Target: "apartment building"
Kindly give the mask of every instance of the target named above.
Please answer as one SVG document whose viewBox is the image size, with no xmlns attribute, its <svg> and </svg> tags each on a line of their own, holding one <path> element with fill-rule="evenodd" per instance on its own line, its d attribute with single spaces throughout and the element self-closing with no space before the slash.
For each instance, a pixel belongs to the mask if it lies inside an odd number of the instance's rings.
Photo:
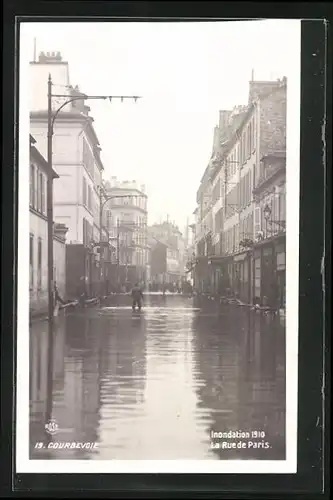
<svg viewBox="0 0 333 500">
<path fill-rule="evenodd" d="M 117 177 L 113 177 L 105 183 L 105 187 L 108 199 L 105 210 L 109 235 L 115 246 L 114 261 L 111 265 L 114 273 L 118 272 L 117 280 L 121 283 L 129 282 L 132 284 L 137 281 L 145 281 L 149 279 L 148 245 L 147 238 L 147 233 L 148 199 L 144 185 L 139 185 L 137 181 L 119 181 Z"/>
<path fill-rule="evenodd" d="M 286 149 L 286 78 L 271 82 L 251 81 L 249 87 L 249 100 L 247 106 L 238 106 L 231 111 L 225 110 L 220 112 L 219 126 L 214 130 L 214 143 L 212 157 L 206 169 L 197 193 L 197 205 L 196 246 L 197 264 L 196 273 L 200 291 L 217 292 L 219 287 L 228 288 L 244 301 L 276 302 L 272 293 L 268 294 L 264 285 L 259 288 L 266 293 L 259 293 L 258 281 L 269 280 L 267 272 L 266 279 L 262 277 L 259 266 L 259 258 L 254 258 L 254 247 L 262 240 L 265 221 L 263 197 L 258 192 L 255 198 L 254 191 L 262 178 L 268 158 L 275 158 Z M 274 191 L 279 190 L 280 210 L 285 200 L 283 187 L 275 186 Z"/>
<path fill-rule="evenodd" d="M 45 159 L 38 150 L 35 138 L 30 134 L 30 180 L 29 211 L 29 280 L 30 302 L 30 312 L 32 315 L 46 312 L 48 307 L 48 231 L 47 198 L 48 165 Z M 66 253 L 65 245 L 67 229 L 64 225 L 54 223 L 53 249 L 54 255 L 54 278 L 57 283 L 60 295 L 64 296 L 66 289 L 65 257 Z M 56 172 L 52 170 L 53 179 L 60 179 Z"/>
<path fill-rule="evenodd" d="M 151 281 L 159 285 L 166 284 L 178 283 L 182 282 L 185 276 L 185 241 L 183 235 L 175 223 L 168 220 L 161 223 L 156 223 L 148 228 L 149 238 L 151 245 L 150 255 L 151 261 Z"/>
<path fill-rule="evenodd" d="M 91 251 L 92 241 L 99 241 L 99 220 L 100 190 L 102 186 L 102 173 L 104 169 L 100 154 L 101 148 L 93 124 L 93 118 L 89 115 L 90 109 L 86 104 L 84 96 L 76 85 L 75 89 L 71 84 L 69 76 L 69 63 L 63 60 L 59 52 L 40 53 L 39 59 L 30 63 L 30 129 L 32 134 L 38 141 L 41 153 L 46 157 L 47 153 L 47 128 L 48 124 L 47 105 L 48 75 L 52 77 L 52 109 L 54 120 L 52 145 L 53 149 L 53 165 L 59 175 L 59 179 L 54 188 L 54 221 L 63 224 L 68 228 L 67 238 L 69 259 L 68 266 L 68 294 L 76 296 L 78 292 L 77 287 L 80 280 L 83 289 L 87 287 L 91 289 L 98 280 L 99 273 L 98 269 L 99 257 L 97 250 Z M 81 263 L 72 274 L 72 263 L 76 261 Z M 66 101 L 75 97 L 81 98 L 65 104 Z M 104 239 L 106 234 L 103 228 Z M 55 97 L 61 95 L 66 97 Z M 59 109 L 64 104 L 63 108 Z"/>
</svg>

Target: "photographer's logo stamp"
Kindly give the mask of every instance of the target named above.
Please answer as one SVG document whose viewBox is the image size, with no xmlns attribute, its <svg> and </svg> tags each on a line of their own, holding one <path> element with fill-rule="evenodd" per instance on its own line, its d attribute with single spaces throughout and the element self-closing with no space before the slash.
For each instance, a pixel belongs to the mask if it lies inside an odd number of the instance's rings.
<svg viewBox="0 0 333 500">
<path fill-rule="evenodd" d="M 59 429 L 59 427 L 55 419 L 51 419 L 45 424 L 45 428 L 46 432 L 50 434 L 50 435 L 54 435 L 58 433 Z"/>
</svg>

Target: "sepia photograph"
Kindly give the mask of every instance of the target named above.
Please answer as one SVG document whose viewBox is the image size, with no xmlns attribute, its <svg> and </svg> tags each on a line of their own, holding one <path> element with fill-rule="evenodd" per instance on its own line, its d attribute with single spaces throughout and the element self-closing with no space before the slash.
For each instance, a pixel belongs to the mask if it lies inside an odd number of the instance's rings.
<svg viewBox="0 0 333 500">
<path fill-rule="evenodd" d="M 18 472 L 82 472 L 297 473 L 297 427 L 300 95 L 300 20 L 226 20 L 209 22 L 21 21 L 19 47 L 19 151 L 17 401 L 16 463 Z"/>
</svg>

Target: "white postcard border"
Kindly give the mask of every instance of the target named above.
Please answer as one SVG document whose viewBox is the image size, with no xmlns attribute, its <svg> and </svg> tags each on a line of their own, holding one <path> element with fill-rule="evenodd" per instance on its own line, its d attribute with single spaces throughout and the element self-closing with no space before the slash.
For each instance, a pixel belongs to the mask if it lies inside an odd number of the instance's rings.
<svg viewBox="0 0 333 500">
<path fill-rule="evenodd" d="M 280 20 L 284 23 L 293 23 L 295 36 L 289 52 L 292 70 L 292 75 L 288 74 L 287 91 L 287 224 L 286 249 L 286 376 L 286 461 L 244 460 L 231 461 L 161 460 L 52 460 L 29 460 L 29 287 L 29 264 L 28 260 L 29 238 L 29 115 L 29 55 L 28 50 L 29 44 L 25 44 L 25 23 L 21 22 L 19 102 L 19 172 L 18 249 L 17 366 L 16 435 L 16 473 L 205 473 L 297 473 L 297 416 L 298 386 L 298 289 L 299 267 L 299 196 L 300 162 L 299 152 L 300 144 L 300 58 L 301 20 Z"/>
</svg>

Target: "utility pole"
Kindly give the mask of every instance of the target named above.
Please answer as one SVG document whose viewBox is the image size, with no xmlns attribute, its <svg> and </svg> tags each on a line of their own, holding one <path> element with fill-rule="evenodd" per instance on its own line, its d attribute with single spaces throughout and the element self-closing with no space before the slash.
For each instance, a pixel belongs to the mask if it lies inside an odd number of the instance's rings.
<svg viewBox="0 0 333 500">
<path fill-rule="evenodd" d="M 99 240 L 100 244 L 99 249 L 99 271 L 100 293 L 100 299 L 102 296 L 102 270 L 103 260 L 104 254 L 103 256 L 104 248 L 102 251 L 102 234 L 103 212 L 103 208 L 104 206 L 102 198 L 103 193 L 102 186 L 101 184 L 99 187 L 99 206 L 100 210 L 99 217 Z"/>
<path fill-rule="evenodd" d="M 53 269 L 54 262 L 53 255 L 53 176 L 52 153 L 52 143 L 54 128 L 54 123 L 60 111 L 68 104 L 78 100 L 108 100 L 112 103 L 112 99 L 120 99 L 122 103 L 126 99 L 133 99 L 135 103 L 141 97 L 137 96 L 84 95 L 52 94 L 52 83 L 51 74 L 49 74 L 48 79 L 47 104 L 47 121 L 48 125 L 47 134 L 47 158 L 48 168 L 47 191 L 47 229 L 48 251 L 48 345 L 48 352 L 47 359 L 48 363 L 47 382 L 47 391 L 46 414 L 47 420 L 52 418 L 53 367 L 53 350 L 54 352 L 53 339 L 54 309 L 54 292 Z M 53 114 L 52 110 L 52 97 L 66 99 L 57 109 Z"/>
<path fill-rule="evenodd" d="M 52 85 L 51 76 L 49 73 L 48 82 L 48 121 L 47 144 L 47 160 L 48 166 L 47 189 L 47 219 L 48 263 L 48 357 L 47 361 L 48 365 L 47 382 L 47 393 L 46 416 L 47 423 L 52 418 L 53 384 L 53 334 L 54 312 L 54 302 L 53 263 L 53 181 L 52 152 Z"/>
<path fill-rule="evenodd" d="M 117 283 L 119 287 L 120 281 L 120 250 L 119 233 L 119 219 L 117 219 Z"/>
</svg>

